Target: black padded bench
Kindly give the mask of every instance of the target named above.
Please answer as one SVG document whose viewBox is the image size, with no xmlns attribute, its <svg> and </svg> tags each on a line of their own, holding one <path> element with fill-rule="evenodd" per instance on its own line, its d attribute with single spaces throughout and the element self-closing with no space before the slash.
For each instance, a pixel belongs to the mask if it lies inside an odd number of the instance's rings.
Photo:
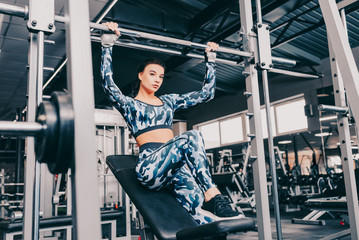
<svg viewBox="0 0 359 240">
<path fill-rule="evenodd" d="M 174 197 L 171 193 L 164 191 L 155 192 L 145 189 L 138 181 L 136 177 L 135 168 L 137 157 L 128 155 L 107 156 L 107 163 L 110 168 L 142 216 L 145 222 L 150 228 L 159 240 L 171 240 L 178 239 L 182 240 L 199 239 L 225 239 L 228 233 L 242 232 L 255 229 L 255 224 L 254 220 L 247 218 L 232 220 L 219 221 L 199 226 Z"/>
<path fill-rule="evenodd" d="M 347 201 L 346 197 L 340 196 L 338 197 L 330 197 L 312 198 L 307 200 L 304 205 L 312 211 L 308 215 L 301 219 L 293 218 L 292 223 L 306 224 L 317 225 L 326 225 L 325 220 L 318 220 L 321 216 L 327 213 L 334 218 L 334 215 L 331 213 L 339 213 L 344 220 L 348 212 Z"/>
</svg>

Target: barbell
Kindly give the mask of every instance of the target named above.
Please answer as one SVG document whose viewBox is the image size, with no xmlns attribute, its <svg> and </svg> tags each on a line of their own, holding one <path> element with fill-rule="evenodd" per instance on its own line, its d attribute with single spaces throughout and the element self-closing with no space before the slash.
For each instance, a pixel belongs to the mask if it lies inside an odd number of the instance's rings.
<svg viewBox="0 0 359 240">
<path fill-rule="evenodd" d="M 10 136 L 32 136 L 36 138 L 35 144 L 36 160 L 42 163 L 46 163 L 51 173 L 55 174 L 62 173 L 66 173 L 70 167 L 74 157 L 74 114 L 71 97 L 66 92 L 53 92 L 49 101 L 44 101 L 40 103 L 37 109 L 36 120 L 35 122 L 22 122 L 0 121 L 0 134 Z"/>
</svg>

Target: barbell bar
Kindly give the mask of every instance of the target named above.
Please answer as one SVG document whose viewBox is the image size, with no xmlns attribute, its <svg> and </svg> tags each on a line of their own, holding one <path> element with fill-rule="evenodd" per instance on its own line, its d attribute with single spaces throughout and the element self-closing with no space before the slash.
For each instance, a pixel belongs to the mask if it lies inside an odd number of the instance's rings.
<svg viewBox="0 0 359 240">
<path fill-rule="evenodd" d="M 155 34 L 148 33 L 132 30 L 121 28 L 116 29 L 123 35 L 132 37 L 141 38 L 160 41 L 177 44 L 185 46 L 203 49 L 207 48 L 206 44 L 197 43 L 186 40 L 163 36 Z M 232 54 L 237 56 L 248 57 L 253 57 L 252 53 L 242 51 L 230 48 L 224 47 L 220 47 L 215 51 L 218 52 Z M 272 61 L 277 64 L 284 65 L 290 67 L 296 66 L 296 61 L 288 59 L 277 57 L 272 57 Z M 90 27 L 94 28 L 99 30 L 108 31 L 108 27 L 104 25 L 90 22 Z M 63 21 L 65 20 L 56 16 L 55 21 Z"/>
<path fill-rule="evenodd" d="M 45 127 L 39 123 L 35 122 L 20 122 L 4 121 L 0 121 L 0 133 L 1 135 L 22 136 L 33 136 L 35 137 L 41 135 L 42 133 L 45 129 Z"/>
<path fill-rule="evenodd" d="M 318 110 L 320 111 L 333 112 L 341 114 L 347 114 L 349 112 L 349 108 L 347 107 L 342 107 L 329 105 L 321 104 L 319 105 L 318 106 Z"/>
<path fill-rule="evenodd" d="M 49 101 L 46 100 L 40 103 L 37 110 L 36 122 L 22 122 L 0 121 L 0 135 L 19 136 L 31 136 L 36 138 L 35 146 L 36 158 L 39 162 L 47 164 L 51 173 L 55 174 L 62 173 L 66 173 L 72 163 L 74 150 L 74 115 L 71 98 L 68 93 L 62 92 L 53 92 Z"/>
</svg>

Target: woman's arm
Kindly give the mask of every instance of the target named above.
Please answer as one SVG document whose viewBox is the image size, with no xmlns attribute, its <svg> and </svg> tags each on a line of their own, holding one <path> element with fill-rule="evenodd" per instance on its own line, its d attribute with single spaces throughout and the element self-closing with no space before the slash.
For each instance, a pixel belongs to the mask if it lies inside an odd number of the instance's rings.
<svg viewBox="0 0 359 240">
<path fill-rule="evenodd" d="M 106 94 L 109 99 L 118 110 L 122 113 L 126 113 L 125 106 L 131 98 L 125 96 L 113 81 L 113 77 L 112 54 L 112 48 L 114 44 L 121 34 L 117 29 L 118 27 L 117 23 L 111 22 L 107 22 L 102 24 L 106 26 L 110 29 L 109 30 L 114 32 L 116 34 L 102 34 L 101 39 L 102 49 L 101 47 L 102 52 L 101 61 L 101 74 L 103 82 L 103 87 Z"/>
<path fill-rule="evenodd" d="M 112 56 L 112 47 L 102 47 L 101 68 L 101 74 L 103 81 L 103 87 L 106 94 L 115 107 L 120 110 L 128 101 L 128 97 L 125 96 L 113 81 L 113 77 Z"/>
<path fill-rule="evenodd" d="M 216 79 L 215 56 L 217 55 L 213 52 L 206 52 L 206 71 L 202 88 L 201 90 L 191 92 L 183 94 L 170 94 L 163 96 L 168 98 L 172 102 L 174 111 L 181 109 L 185 109 L 194 106 L 198 104 L 207 102 L 214 98 L 215 93 Z"/>
</svg>

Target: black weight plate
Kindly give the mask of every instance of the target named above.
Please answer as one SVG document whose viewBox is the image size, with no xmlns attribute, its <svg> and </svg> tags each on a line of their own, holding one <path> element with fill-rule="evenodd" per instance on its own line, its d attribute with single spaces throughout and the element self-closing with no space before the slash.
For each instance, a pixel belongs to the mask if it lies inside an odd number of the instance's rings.
<svg viewBox="0 0 359 240">
<path fill-rule="evenodd" d="M 56 156 L 58 141 L 57 137 L 58 133 L 57 118 L 57 114 L 54 106 L 50 101 L 45 101 L 41 103 L 38 108 L 37 111 L 36 121 L 46 127 L 45 127 L 42 135 L 36 139 L 36 143 L 35 147 L 37 160 L 42 163 L 47 163 L 53 160 Z"/>
<path fill-rule="evenodd" d="M 67 93 L 63 92 L 54 92 L 51 96 L 51 101 L 54 105 L 57 112 L 58 120 L 58 133 L 59 133 L 57 137 L 58 141 L 56 155 L 52 161 L 48 163 L 48 167 L 51 173 L 55 174 L 60 173 L 66 173 L 70 167 L 74 157 L 74 115 L 71 97 Z"/>
</svg>

